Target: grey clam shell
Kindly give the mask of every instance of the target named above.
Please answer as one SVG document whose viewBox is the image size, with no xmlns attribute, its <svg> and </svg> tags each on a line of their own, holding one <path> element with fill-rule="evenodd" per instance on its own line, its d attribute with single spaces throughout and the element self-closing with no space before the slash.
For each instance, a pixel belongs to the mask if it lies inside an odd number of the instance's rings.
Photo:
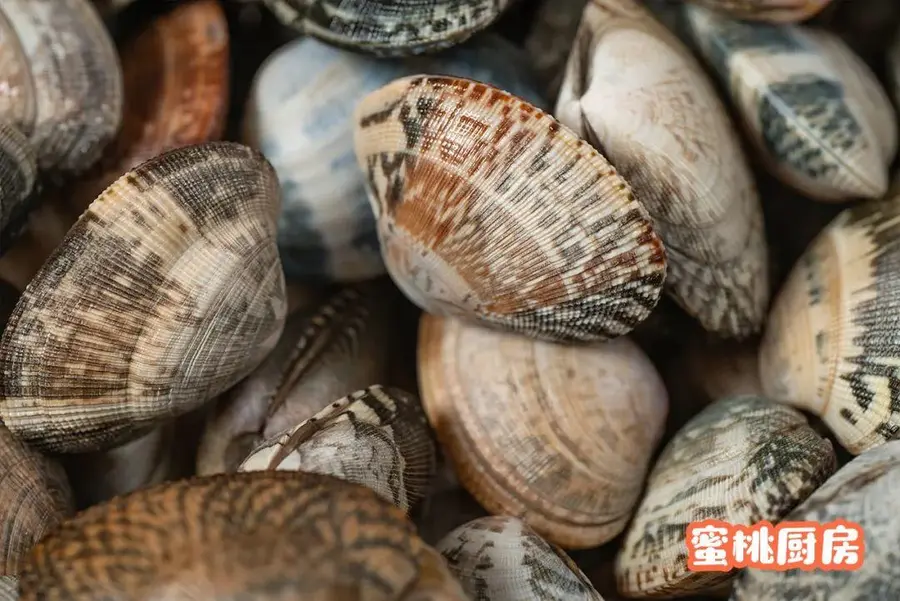
<svg viewBox="0 0 900 601">
<path fill-rule="evenodd" d="M 38 176 L 36 157 L 26 137 L 17 129 L 7 123 L 0 123 L 0 256 L 10 247 L 27 226 L 27 216 L 36 203 L 35 187 Z"/>
</svg>

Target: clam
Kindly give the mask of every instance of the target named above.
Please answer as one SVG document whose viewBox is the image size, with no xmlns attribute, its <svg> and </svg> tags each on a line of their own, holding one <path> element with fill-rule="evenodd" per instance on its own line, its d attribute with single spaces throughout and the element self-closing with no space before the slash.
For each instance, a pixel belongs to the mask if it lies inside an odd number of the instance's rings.
<svg viewBox="0 0 900 601">
<path fill-rule="evenodd" d="M 471 521 L 450 532 L 436 546 L 446 560 L 453 574 L 459 579 L 470 598 L 494 601 L 516 601 L 534 599 L 545 601 L 604 601 L 574 562 L 560 549 L 544 540 L 524 522 L 516 518 L 504 516 L 492 516 Z"/>
<path fill-rule="evenodd" d="M 327 474 L 368 487 L 406 512 L 423 497 L 435 473 L 436 453 L 430 429 L 419 399 L 405 391 L 376 385 L 353 393 L 336 401 L 279 436 L 271 438 L 255 448 L 239 466 L 239 471 L 270 470 L 293 470 Z"/>
<path fill-rule="evenodd" d="M 851 52 L 839 38 L 829 32 L 811 30 L 798 26 L 765 24 L 736 21 L 697 6 L 687 6 L 686 16 L 699 51 L 727 88 L 747 131 L 768 169 L 786 184 L 811 197 L 823 201 L 840 201 L 881 197 L 888 188 L 888 168 L 892 161 L 896 144 L 886 145 L 884 140 L 896 138 L 897 118 L 885 105 L 887 98 L 874 76 L 860 59 L 855 60 L 855 69 L 863 72 L 848 78 L 845 63 Z M 881 107 L 873 113 L 872 104 Z"/>
<path fill-rule="evenodd" d="M 666 272 L 666 253 L 647 213 L 626 182 L 599 152 L 547 113 L 517 97 L 487 84 L 455 77 L 426 75 L 398 79 L 363 98 L 356 110 L 355 148 L 360 167 L 366 174 L 369 199 L 378 224 L 378 237 L 389 275 L 410 300 L 430 314 L 461 317 L 483 325 L 547 340 L 566 341 L 605 341 L 627 333 L 648 316 L 659 299 Z"/>
<path fill-rule="evenodd" d="M 21 601 L 64 599 L 75 601 L 102 598 L 173 600 L 247 598 L 263 601 L 282 599 L 351 599 L 468 601 L 447 568 L 436 560 L 437 554 L 420 539 L 403 512 L 368 489 L 329 476 L 299 472 L 263 471 L 211 476 L 173 482 L 141 490 L 90 508 L 58 528 L 36 546 L 20 575 Z M 422 598 L 423 588 L 435 596 Z"/>
<path fill-rule="evenodd" d="M 736 19 L 752 21 L 763 21 L 773 23 L 793 23 L 807 20 L 817 15 L 831 4 L 832 0 L 686 0 L 688 1 Z"/>
<path fill-rule="evenodd" d="M 5 254 L 26 228 L 28 215 L 36 207 L 37 193 L 36 187 L 38 175 L 36 157 L 27 139 L 18 129 L 8 123 L 0 122 L 0 255 Z M 2 31 L 0 29 L 0 53 L 3 45 Z M 2 64 L 0 64 L 0 73 L 2 73 Z"/>
<path fill-rule="evenodd" d="M 274 52 L 255 75 L 244 116 L 243 142 L 262 151 L 275 167 L 282 184 L 283 206 L 279 224 L 279 246 L 288 279 L 350 282 L 372 278 L 385 273 L 377 236 L 375 219 L 366 196 L 364 175 L 355 162 L 353 143 L 353 112 L 358 99 L 401 76 L 434 71 L 465 76 L 494 84 L 540 106 L 544 105 L 523 52 L 497 36 L 486 36 L 438 55 L 391 60 L 345 52 L 309 37 L 291 41 Z"/>
<path fill-rule="evenodd" d="M 825 481 L 836 470 L 836 457 L 831 442 L 817 434 L 799 411 L 757 396 L 737 396 L 717 401 L 692 418 L 666 446 L 653 467 L 644 496 L 627 531 L 617 558 L 616 572 L 619 591 L 628 598 L 659 598 L 682 597 L 712 588 L 730 579 L 732 575 L 726 572 L 689 571 L 687 560 L 686 531 L 691 523 L 711 519 L 735 525 L 752 526 L 764 520 L 775 524 Z"/>
<path fill-rule="evenodd" d="M 139 437 L 155 426 L 199 407 L 249 374 L 274 347 L 283 328 L 286 311 L 284 280 L 274 236 L 279 205 L 278 184 L 274 170 L 259 153 L 238 144 L 222 142 L 188 146 L 163 153 L 125 174 L 101 194 L 75 224 L 23 293 L 0 341 L 0 417 L 13 434 L 43 450 L 66 453 L 105 450 Z"/>
<path fill-rule="evenodd" d="M 566 548 L 589 548 L 611 540 L 623 530 L 639 498 L 652 455 L 661 438 L 668 411 L 666 390 L 652 363 L 628 337 L 594 346 L 556 344 L 489 329 L 458 320 L 424 314 L 421 321 L 418 357 L 421 396 L 426 413 L 462 485 L 492 514 L 519 517 L 548 541 Z"/>
<path fill-rule="evenodd" d="M 555 114 L 564 123 L 591 141 L 615 166 L 647 210 L 666 247 L 668 262 L 666 288 L 676 301 L 707 329 L 727 336 L 744 337 L 761 330 L 769 298 L 768 259 L 762 211 L 752 173 L 727 111 L 701 66 L 681 41 L 636 0 L 593 0 L 587 6 L 568 63 Z"/>
</svg>

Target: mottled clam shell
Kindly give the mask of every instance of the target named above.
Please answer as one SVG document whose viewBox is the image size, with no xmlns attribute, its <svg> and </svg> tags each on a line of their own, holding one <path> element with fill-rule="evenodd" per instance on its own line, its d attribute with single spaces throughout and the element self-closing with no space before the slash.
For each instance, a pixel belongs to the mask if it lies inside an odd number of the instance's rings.
<svg viewBox="0 0 900 601">
<path fill-rule="evenodd" d="M 536 72 L 544 86 L 545 95 L 552 100 L 556 100 L 564 76 L 566 63 L 573 48 L 572 42 L 579 28 L 585 6 L 591 0 L 540 0 L 531 28 L 525 41 L 524 46 L 530 57 Z"/>
<path fill-rule="evenodd" d="M 420 390 L 425 411 L 462 485 L 492 514 L 519 517 L 549 541 L 567 548 L 589 548 L 609 541 L 623 530 L 639 498 L 652 455 L 661 438 L 668 410 L 666 389 L 651 362 L 635 344 L 625 337 L 599 346 L 560 345 L 484 328 L 455 319 L 422 315 L 418 355 Z"/>
<path fill-rule="evenodd" d="M 900 521 L 896 507 L 897 491 L 900 487 L 900 441 L 893 441 L 860 455 L 843 467 L 790 514 L 784 521 L 805 521 L 823 525 L 841 521 L 860 526 L 864 533 L 862 565 L 855 571 L 806 570 L 768 571 L 748 567 L 736 581 L 732 601 L 760 601 L 774 599 L 809 599 L 826 598 L 830 601 L 877 601 L 900 598 L 900 564 L 897 560 L 897 541 L 900 537 Z M 817 548 L 824 551 L 824 537 L 818 537 Z"/>
<path fill-rule="evenodd" d="M 798 410 L 754 396 L 741 396 L 721 400 L 706 408 L 683 427 L 667 445 L 657 460 L 649 477 L 645 494 L 627 531 L 616 561 L 616 573 L 619 591 L 628 598 L 677 597 L 704 591 L 730 579 L 729 572 L 689 572 L 687 563 L 686 531 L 689 523 L 703 519 L 714 519 L 737 525 L 751 526 L 761 521 L 776 523 L 827 479 L 836 470 L 836 457 L 831 442 L 817 434 Z"/>
<path fill-rule="evenodd" d="M 835 435 L 839 443 L 851 453 L 857 454 L 900 435 L 900 409 L 895 400 L 900 378 L 893 367 L 900 350 L 900 335 L 894 317 L 900 293 L 900 280 L 895 276 L 900 254 L 900 193 L 900 189 L 882 201 L 871 201 L 846 209 L 820 233 L 794 267 L 773 306 L 760 350 L 761 380 L 768 397 L 795 405 L 819 416 Z"/>
<path fill-rule="evenodd" d="M 555 341 L 598 341 L 625 335 L 648 316 L 658 302 L 666 272 L 666 252 L 645 211 L 627 183 L 598 151 L 548 114 L 521 99 L 481 82 L 446 76 L 414 76 L 397 80 L 362 99 L 355 114 L 355 146 L 360 168 L 366 173 L 368 194 L 377 221 L 382 253 L 390 276 L 410 300 L 428 313 L 462 317 L 489 327 Z"/>
<path fill-rule="evenodd" d="M 440 54 L 399 60 L 382 59 L 342 51 L 312 38 L 297 39 L 281 47 L 268 58 L 254 78 L 244 117 L 244 142 L 261 150 L 275 167 L 282 185 L 283 207 L 279 222 L 279 245 L 287 277 L 294 280 L 357 281 L 385 274 L 376 231 L 376 223 L 366 195 L 365 179 L 354 158 L 352 114 L 359 99 L 397 78 L 418 73 L 438 72 L 468 77 L 496 85 L 544 109 L 545 105 L 523 52 L 497 36 L 487 36 Z"/>
<path fill-rule="evenodd" d="M 35 206 L 38 196 L 35 189 L 38 176 L 36 157 L 27 139 L 18 129 L 7 123 L 0 123 L 0 256 L 5 254 L 26 228 L 28 216 Z M 0 36 L 0 56 L 2 53 L 3 40 Z"/>
<path fill-rule="evenodd" d="M 433 589 L 437 579 L 429 571 L 437 569 L 404 513 L 368 489 L 329 476 L 296 472 L 265 471 L 212 476 L 178 481 L 143 490 L 94 506 L 68 522 L 38 544 L 20 575 L 21 601 L 43 599 L 92 600 L 100 598 L 137 599 L 226 599 L 250 598 L 260 601 L 295 599 L 370 599 L 405 601 L 420 581 Z M 465 601 L 465 597 L 451 595 L 453 580 L 447 580 L 447 599 Z"/>
<path fill-rule="evenodd" d="M 402 390 L 376 385 L 353 393 L 332 403 L 309 419 L 298 424 L 282 435 L 268 440 L 252 451 L 239 467 L 239 471 L 268 470 L 292 470 L 327 474 L 368 487 L 406 512 L 423 497 L 436 472 L 436 449 L 426 417 L 418 398 Z"/>
<path fill-rule="evenodd" d="M 199 475 L 234 471 L 253 449 L 265 440 L 277 436 L 314 416 L 325 404 L 386 378 L 392 346 L 390 341 L 394 301 L 398 298 L 389 282 L 375 281 L 340 288 L 306 310 L 296 312 L 289 316 L 278 344 L 256 371 L 226 394 L 211 413 L 198 449 L 197 470 Z"/>
<path fill-rule="evenodd" d="M 883 152 L 883 139 L 877 130 L 898 128 L 895 116 L 884 122 L 873 119 L 867 108 L 872 100 L 883 93 L 870 73 L 848 80 L 840 63 L 834 62 L 835 47 L 844 43 L 836 38 L 826 47 L 818 42 L 822 37 L 835 35 L 822 31 L 815 34 L 799 26 L 784 26 L 736 21 L 697 6 L 686 6 L 686 16 L 700 52 L 727 88 L 746 129 L 770 171 L 786 184 L 811 197 L 823 201 L 840 201 L 882 197 L 888 186 L 888 168 L 893 158 Z M 867 81 L 867 100 L 861 100 L 856 86 Z"/>
<path fill-rule="evenodd" d="M 0 576 L 0 601 L 18 601 L 18 582 L 16 578 L 12 576 Z"/>
<path fill-rule="evenodd" d="M 815 16 L 825 9 L 833 0 L 686 0 L 732 18 L 750 21 L 763 21 L 771 23 L 794 23 L 807 20 Z"/>
<path fill-rule="evenodd" d="M 741 140 L 711 82 L 689 49 L 636 0 L 592 0 L 586 7 L 556 107 L 556 116 L 599 148 L 629 184 L 647 210 L 666 247 L 668 262 L 666 288 L 675 300 L 708 330 L 725 336 L 744 337 L 760 331 L 769 301 L 768 255 L 761 206 L 753 176 L 742 149 Z"/>
<path fill-rule="evenodd" d="M 29 137 L 37 156 L 38 166 L 50 176 L 80 173 L 95 163 L 120 126 L 123 109 L 123 85 L 121 67 L 115 46 L 95 6 L 88 0 L 4 0 L 0 13 L 0 74 L 7 83 L 0 90 L 0 115 Z"/>
<path fill-rule="evenodd" d="M 471 599 L 488 599 L 492 601 L 520 601 L 534 599 L 545 601 L 604 601 L 587 578 L 565 552 L 544 540 L 524 522 L 516 518 L 504 516 L 492 516 L 471 521 L 450 532 L 436 545 Z"/>
<path fill-rule="evenodd" d="M 278 184 L 274 170 L 259 153 L 238 144 L 222 142 L 182 147 L 162 154 L 130 171 L 105 190 L 81 217 L 25 290 L 0 341 L 0 367 L 5 375 L 0 384 L 0 416 L 12 433 L 41 449 L 56 452 L 83 452 L 109 449 L 139 437 L 156 424 L 197 408 L 247 376 L 276 345 L 286 316 L 284 278 L 274 238 L 279 207 Z"/>
<path fill-rule="evenodd" d="M 349 2 L 342 0 L 263 0 L 281 22 L 303 34 L 315 37 L 337 47 L 371 54 L 382 57 L 404 56 L 435 52 L 461 43 L 489 26 L 512 4 L 514 0 L 405 0 L 401 2 L 377 0 L 356 0 Z"/>
</svg>

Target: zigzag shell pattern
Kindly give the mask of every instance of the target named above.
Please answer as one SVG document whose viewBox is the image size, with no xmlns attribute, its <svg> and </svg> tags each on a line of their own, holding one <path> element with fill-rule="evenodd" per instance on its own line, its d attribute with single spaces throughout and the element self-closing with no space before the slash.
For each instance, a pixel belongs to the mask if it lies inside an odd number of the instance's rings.
<svg viewBox="0 0 900 601">
<path fill-rule="evenodd" d="M 813 17 L 824 10 L 833 0 L 687 0 L 719 13 L 738 19 L 776 23 L 790 23 L 804 21 Z"/>
<path fill-rule="evenodd" d="M 355 149 L 360 167 L 366 174 L 369 199 L 377 220 L 382 254 L 390 276 L 411 301 L 429 313 L 463 317 L 491 327 L 549 340 L 586 341 L 607 340 L 627 333 L 650 314 L 659 299 L 666 272 L 666 254 L 645 210 L 627 183 L 600 153 L 548 114 L 510 94 L 481 82 L 446 76 L 414 76 L 397 80 L 362 99 L 356 111 Z"/>
</svg>

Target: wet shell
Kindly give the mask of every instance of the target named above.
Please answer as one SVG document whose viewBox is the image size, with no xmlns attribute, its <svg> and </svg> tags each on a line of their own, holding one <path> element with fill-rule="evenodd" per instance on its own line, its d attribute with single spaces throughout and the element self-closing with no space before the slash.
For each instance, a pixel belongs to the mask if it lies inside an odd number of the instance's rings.
<svg viewBox="0 0 900 601">
<path fill-rule="evenodd" d="M 730 573 L 688 571 L 686 533 L 689 523 L 708 518 L 746 527 L 765 520 L 775 524 L 828 478 L 836 468 L 836 457 L 831 443 L 817 434 L 799 411 L 755 396 L 741 396 L 721 400 L 704 409 L 679 431 L 659 456 L 647 482 L 646 492 L 625 537 L 617 559 L 616 570 L 619 592 L 630 598 L 678 597 L 711 588 L 729 579 Z"/>
<path fill-rule="evenodd" d="M 517 601 L 527 599 L 539 599 L 543 601 L 604 601 L 575 563 L 560 549 L 548 543 L 523 522 L 516 518 L 501 516 L 483 518 L 469 522 L 448 534 L 436 546 L 471 598 L 495 601 Z"/>
<path fill-rule="evenodd" d="M 494 84 L 541 107 L 545 104 L 538 92 L 523 52 L 498 37 L 488 36 L 440 54 L 400 60 L 383 59 L 342 51 L 312 38 L 299 39 L 285 45 L 270 56 L 255 77 L 245 113 L 243 141 L 261 150 L 276 168 L 282 185 L 283 207 L 279 225 L 279 244 L 287 277 L 294 280 L 357 281 L 383 274 L 385 270 L 378 242 L 375 219 L 366 196 L 364 175 L 356 164 L 353 143 L 353 112 L 359 99 L 396 78 L 417 73 L 439 72 L 464 76 Z"/>
<path fill-rule="evenodd" d="M 746 128 L 770 171 L 786 184 L 809 196 L 822 201 L 837 201 L 881 197 L 888 187 L 888 168 L 894 156 L 884 153 L 884 138 L 878 130 L 897 130 L 897 120 L 893 115 L 886 121 L 873 118 L 869 105 L 884 94 L 870 72 L 848 79 L 842 59 L 834 60 L 835 48 L 844 43 L 824 30 L 815 33 L 797 26 L 781 26 L 735 21 L 696 6 L 689 6 L 686 13 L 700 51 L 727 88 Z M 818 41 L 827 36 L 833 37 L 831 44 L 823 45 Z M 861 101 L 860 84 L 865 84 L 866 92 Z M 859 60 L 856 69 L 865 68 Z M 852 52 L 845 48 L 841 54 Z"/>
<path fill-rule="evenodd" d="M 11 576 L 0 576 L 0 601 L 17 601 L 18 597 L 18 582 L 16 578 Z"/>
<path fill-rule="evenodd" d="M 900 408 L 894 400 L 900 379 L 893 366 L 900 351 L 900 337 L 895 316 L 900 290 L 896 269 L 900 256 L 900 193 L 895 193 L 885 201 L 870 201 L 845 210 L 821 232 L 795 266 L 774 304 L 760 350 L 761 380 L 768 396 L 797 406 L 821 417 L 844 448 L 855 455 L 900 435 Z"/>
<path fill-rule="evenodd" d="M 667 288 L 675 300 L 707 329 L 726 336 L 743 337 L 761 330 L 769 300 L 768 254 L 763 226 L 763 214 L 754 180 L 733 125 L 706 73 L 685 46 L 635 0 L 594 0 L 587 6 L 570 58 L 555 114 L 564 123 L 594 143 L 625 178 L 648 211 L 665 244 L 668 258 Z"/>
<path fill-rule="evenodd" d="M 733 18 L 751 21 L 765 21 L 773 23 L 790 23 L 804 21 L 815 16 L 826 8 L 833 0 L 687 0 Z"/>
<path fill-rule="evenodd" d="M 397 80 L 364 98 L 356 110 L 355 148 L 360 167 L 366 174 L 369 199 L 378 222 L 378 234 L 388 273 L 407 297 L 422 309 L 433 314 L 458 316 L 497 328 L 547 340 L 596 341 L 624 335 L 646 318 L 658 302 L 666 272 L 666 252 L 644 209 L 627 184 L 601 154 L 550 115 L 516 97 L 480 82 L 444 76 L 416 76 Z"/>
<path fill-rule="evenodd" d="M 88 0 L 5 0 L 0 11 L 0 74 L 7 83 L 0 94 L 0 114 L 29 138 L 36 152 L 39 167 L 50 175 L 80 173 L 95 163 L 120 126 L 123 108 L 123 87 L 121 67 L 115 46 L 95 6 Z"/>
<path fill-rule="evenodd" d="M 643 352 L 626 337 L 594 347 L 560 345 L 487 329 L 458 320 L 424 315 L 421 321 L 418 359 L 421 396 L 428 417 L 462 484 L 492 514 L 519 517 L 549 541 L 567 548 L 589 548 L 609 541 L 622 531 L 637 503 L 651 457 L 662 435 L 668 410 L 667 395 L 661 379 Z"/>
<path fill-rule="evenodd" d="M 344 287 L 334 292 L 310 310 L 298 311 L 288 317 L 282 336 L 274 350 L 250 376 L 226 394 L 211 414 L 200 443 L 197 466 L 198 475 L 234 471 L 254 447 L 312 417 L 327 403 L 384 379 L 387 374 L 391 346 L 390 337 L 394 302 L 398 298 L 389 282 L 377 281 Z"/>
<path fill-rule="evenodd" d="M 38 176 L 36 157 L 27 139 L 13 126 L 0 122 L 0 256 L 6 253 L 23 232 L 27 225 L 27 217 L 36 205 L 38 196 L 35 188 Z M 2 52 L 2 37 L 0 37 L 0 52 Z"/>
<path fill-rule="evenodd" d="M 791 569 L 787 571 L 767 571 L 749 568 L 737 579 L 732 600 L 737 601 L 761 601 L 773 599 L 813 599 L 827 591 L 827 601 L 876 601 L 900 598 L 900 565 L 897 561 L 897 541 L 900 537 L 900 523 L 896 505 L 897 491 L 900 487 L 900 441 L 894 441 L 861 455 L 843 467 L 784 520 L 793 522 L 804 521 L 830 527 L 840 524 L 845 527 L 860 526 L 863 531 L 863 540 L 849 543 L 858 547 L 861 566 L 856 571 L 840 571 Z M 823 532 L 817 540 L 817 549 L 823 554 L 828 545 Z"/>
<path fill-rule="evenodd" d="M 169 151 L 133 169 L 104 191 L 79 219 L 24 292 L 0 342 L 0 416 L 12 433 L 42 449 L 58 452 L 84 452 L 108 449 L 138 437 L 152 426 L 197 408 L 248 375 L 275 346 L 284 324 L 286 308 L 283 274 L 275 242 L 275 222 L 280 205 L 275 172 L 260 154 L 234 143 L 209 143 Z"/>
<path fill-rule="evenodd" d="M 342 0 L 262 0 L 282 22 L 306 35 L 310 35 L 335 46 L 385 57 L 411 55 L 442 50 L 460 43 L 491 25 L 514 0 L 405 0 L 401 2 L 377 0 L 355 0 L 349 3 Z"/>
<path fill-rule="evenodd" d="M 38 544 L 20 575 L 21 601 L 56 600 L 86 601 L 101 598 L 134 599 L 225 599 L 250 598 L 260 601 L 292 599 L 375 599 L 387 601 L 411 601 L 420 584 L 432 591 L 441 578 L 432 571 L 441 569 L 402 512 L 367 489 L 325 475 L 267 471 L 212 476 L 179 481 L 139 491 L 87 509 Z M 458 594 L 458 584 L 445 575 L 444 600 L 467 601 Z"/>
<path fill-rule="evenodd" d="M 276 438 L 269 439 L 253 451 L 240 465 L 239 471 L 268 470 L 293 470 L 327 474 L 368 487 L 406 512 L 421 499 L 429 486 L 436 469 L 436 452 L 430 429 L 419 399 L 404 391 L 378 385 L 361 390 L 336 401 L 315 415 Z"/>
</svg>

